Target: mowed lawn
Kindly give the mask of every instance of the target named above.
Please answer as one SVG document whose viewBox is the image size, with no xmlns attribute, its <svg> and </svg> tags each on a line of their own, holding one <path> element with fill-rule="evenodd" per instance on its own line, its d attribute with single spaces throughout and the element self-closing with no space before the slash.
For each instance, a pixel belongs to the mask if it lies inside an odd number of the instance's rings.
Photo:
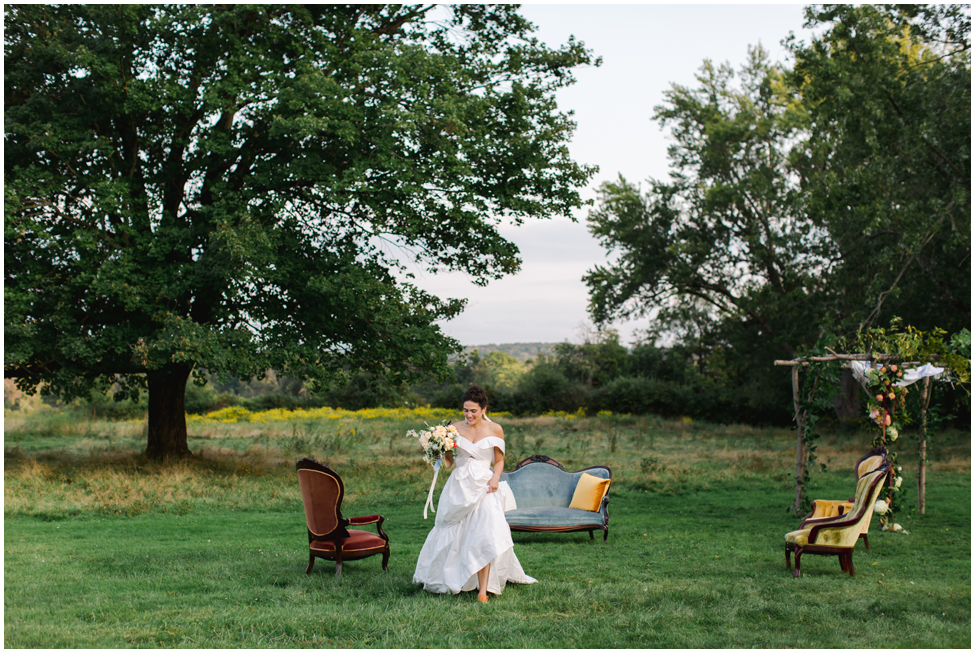
<svg viewBox="0 0 975 653">
<path fill-rule="evenodd" d="M 5 447 L 5 526 L 4 645 L 13 648 L 217 647 L 414 648 L 971 648 L 971 516 L 970 445 L 967 433 L 956 433 L 928 470 L 927 513 L 897 515 L 908 535 L 870 531 L 871 551 L 856 546 L 853 579 L 840 570 L 837 559 L 805 555 L 802 578 L 795 579 L 785 568 L 783 535 L 800 523 L 787 509 L 792 500 L 793 436 L 788 430 L 723 427 L 638 417 L 503 419 L 509 443 L 508 470 L 523 456 L 545 452 L 574 470 L 595 463 L 613 467 L 608 542 L 584 534 L 514 534 L 516 552 L 535 585 L 512 585 L 484 606 L 473 595 L 432 596 L 411 582 L 416 558 L 433 520 L 422 520 L 422 506 L 432 473 L 403 434 L 423 421 L 405 417 L 273 427 L 252 424 L 194 425 L 191 447 L 204 458 L 162 467 L 138 457 L 139 429 L 101 423 L 53 432 L 8 419 Z M 329 463 L 343 475 L 347 490 L 345 515 L 383 513 L 392 551 L 388 574 L 381 571 L 379 557 L 346 563 L 340 580 L 329 563 L 320 559 L 307 577 L 307 538 L 292 464 L 305 453 Z M 831 471 L 815 474 L 813 498 L 846 498 L 852 490 L 852 464 L 870 442 L 857 435 L 835 435 L 824 440 L 819 453 Z M 900 452 L 906 484 L 914 483 L 909 450 Z"/>
</svg>

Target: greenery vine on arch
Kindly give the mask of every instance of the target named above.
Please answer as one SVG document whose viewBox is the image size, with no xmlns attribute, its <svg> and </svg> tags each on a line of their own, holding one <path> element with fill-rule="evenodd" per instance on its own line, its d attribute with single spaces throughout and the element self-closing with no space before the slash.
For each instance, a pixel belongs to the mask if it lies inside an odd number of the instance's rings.
<svg viewBox="0 0 975 653">
<path fill-rule="evenodd" d="M 789 361 L 777 360 L 774 364 L 791 366 L 797 438 L 796 491 L 791 510 L 798 516 L 809 511 L 809 500 L 806 493 L 811 467 L 817 462 L 816 450 L 819 433 L 817 424 L 822 415 L 833 409 L 833 393 L 823 389 L 839 390 L 842 367 L 849 366 L 851 361 L 863 361 L 871 363 L 863 378 L 868 399 L 863 422 L 875 431 L 873 446 L 888 446 L 900 437 L 902 428 L 916 415 L 920 418 L 918 433 L 918 509 L 923 515 L 929 420 L 928 409 L 933 387 L 930 376 L 924 376 L 920 393 L 897 385 L 908 371 L 926 363 L 934 363 L 945 372 L 938 377 L 941 381 L 960 385 L 970 398 L 970 332 L 966 329 L 948 338 L 948 333 L 938 327 L 924 333 L 911 326 L 903 327 L 899 318 L 894 318 L 889 329 L 876 328 L 861 332 L 851 339 L 829 338 L 806 356 Z M 882 528 L 898 530 L 892 519 L 902 508 L 902 467 L 896 464 L 896 451 L 890 451 L 889 459 L 893 461 L 895 472 L 882 498 L 888 504 L 885 510 L 878 507 Z M 808 370 L 800 384 L 800 369 Z M 919 396 L 915 403 L 907 401 L 911 396 Z"/>
</svg>

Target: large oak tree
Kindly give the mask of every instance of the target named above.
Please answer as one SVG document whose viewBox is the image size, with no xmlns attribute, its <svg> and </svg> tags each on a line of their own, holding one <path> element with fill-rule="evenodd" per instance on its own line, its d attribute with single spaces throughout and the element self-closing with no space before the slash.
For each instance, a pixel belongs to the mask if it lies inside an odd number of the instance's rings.
<svg viewBox="0 0 975 653">
<path fill-rule="evenodd" d="M 581 203 L 577 190 L 594 171 L 569 159 L 566 145 L 574 123 L 555 106 L 554 91 L 572 81 L 571 68 L 593 62 L 579 42 L 550 50 L 531 36 L 533 27 L 511 6 L 353 5 L 7 5 L 5 13 L 5 374 L 22 387 L 70 397 L 113 382 L 121 396 L 149 389 L 148 455 L 165 456 L 188 453 L 183 402 L 185 386 L 194 369 L 247 378 L 268 369 L 323 382 L 362 368 L 400 380 L 446 369 L 446 354 L 458 345 L 441 333 L 435 322 L 458 314 L 464 301 L 435 298 L 412 285 L 405 261 L 429 271 L 463 270 L 480 283 L 519 269 L 518 251 L 496 228 L 501 223 L 568 213 Z"/>
</svg>

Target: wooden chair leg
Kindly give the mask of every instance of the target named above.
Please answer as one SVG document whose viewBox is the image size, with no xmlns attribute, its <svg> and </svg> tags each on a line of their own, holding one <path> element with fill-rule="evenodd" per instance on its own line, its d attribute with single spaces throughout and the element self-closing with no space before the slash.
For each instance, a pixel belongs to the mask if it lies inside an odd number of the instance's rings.
<svg viewBox="0 0 975 653">
<path fill-rule="evenodd" d="M 336 553 L 337 554 L 336 561 L 336 578 L 340 578 L 341 576 L 343 561 L 343 553 L 340 547 L 339 547 Z"/>
<path fill-rule="evenodd" d="M 791 557 L 790 553 L 791 551 L 787 543 L 785 547 L 785 557 L 787 570 L 792 571 Z"/>
<path fill-rule="evenodd" d="M 861 533 L 859 537 L 863 539 L 865 548 L 868 552 L 870 550 L 869 545 L 868 537 L 866 533 Z"/>
<path fill-rule="evenodd" d="M 608 529 L 607 527 L 604 531 L 604 544 L 608 539 Z"/>
<path fill-rule="evenodd" d="M 852 560 L 852 550 L 845 554 L 846 558 L 846 562 L 847 570 L 850 576 L 853 577 L 855 576 L 855 572 Z"/>
<path fill-rule="evenodd" d="M 382 564 L 382 569 L 388 572 L 388 562 L 390 554 L 388 549 L 383 553 Z"/>
<path fill-rule="evenodd" d="M 849 573 L 846 562 L 846 554 L 841 552 L 838 556 L 842 572 L 843 571 Z"/>
<path fill-rule="evenodd" d="M 309 556 L 309 562 L 305 572 L 307 576 L 311 573 L 315 560 L 315 556 L 311 554 Z"/>
<path fill-rule="evenodd" d="M 590 537 L 590 540 L 594 540 L 594 536 L 593 531 L 591 528 L 588 532 Z"/>
<path fill-rule="evenodd" d="M 801 573 L 800 568 L 800 558 L 802 554 L 802 550 L 801 547 L 797 547 L 795 553 L 795 566 L 794 577 L 796 578 L 800 577 Z"/>
</svg>

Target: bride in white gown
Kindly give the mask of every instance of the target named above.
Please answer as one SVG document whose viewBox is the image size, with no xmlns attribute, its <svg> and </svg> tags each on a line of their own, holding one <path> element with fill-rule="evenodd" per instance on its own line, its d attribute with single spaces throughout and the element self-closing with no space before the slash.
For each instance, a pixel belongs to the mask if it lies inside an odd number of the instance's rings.
<svg viewBox="0 0 975 653">
<path fill-rule="evenodd" d="M 414 577 L 414 583 L 422 583 L 425 590 L 436 593 L 457 593 L 478 588 L 478 599 L 484 603 L 488 600 L 487 593 L 500 594 L 507 582 L 532 583 L 537 581 L 525 574 L 514 552 L 510 531 L 504 516 L 504 492 L 509 490 L 498 483 L 503 469 L 505 446 L 502 427 L 486 419 L 487 395 L 480 387 L 472 386 L 464 396 L 465 422 L 455 424 L 460 436 L 457 440 L 455 470 L 450 476 L 440 497 L 434 527 L 428 536 L 420 553 Z M 450 455 L 444 463 L 449 466 Z"/>
</svg>

